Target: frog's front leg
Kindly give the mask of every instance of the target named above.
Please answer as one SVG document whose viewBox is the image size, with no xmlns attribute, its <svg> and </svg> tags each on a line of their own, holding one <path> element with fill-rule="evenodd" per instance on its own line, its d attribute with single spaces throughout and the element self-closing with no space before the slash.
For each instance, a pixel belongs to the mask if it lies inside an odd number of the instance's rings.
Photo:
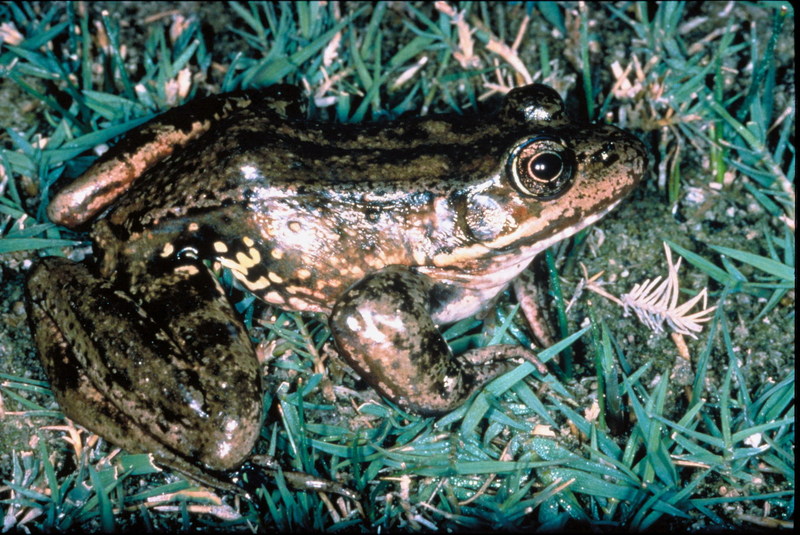
<svg viewBox="0 0 800 535">
<path fill-rule="evenodd" d="M 371 386 L 403 408 L 425 415 L 433 415 L 451 411 L 463 403 L 485 383 L 516 366 L 512 358 L 531 358 L 532 354 L 522 347 L 496 346 L 474 349 L 456 358 L 430 317 L 430 296 L 432 281 L 426 276 L 399 266 L 390 266 L 359 281 L 338 300 L 331 314 L 330 323 L 337 348 L 347 361 Z"/>
<path fill-rule="evenodd" d="M 260 433 L 262 400 L 259 368 L 251 342 L 217 282 L 199 260 L 180 264 L 162 275 L 144 281 L 140 296 L 93 275 L 85 265 L 53 257 L 40 260 L 30 273 L 27 284 L 29 316 L 39 351 L 53 390 L 66 416 L 129 451 L 154 453 L 158 460 L 203 481 L 206 471 L 233 469 L 248 455 Z"/>
</svg>

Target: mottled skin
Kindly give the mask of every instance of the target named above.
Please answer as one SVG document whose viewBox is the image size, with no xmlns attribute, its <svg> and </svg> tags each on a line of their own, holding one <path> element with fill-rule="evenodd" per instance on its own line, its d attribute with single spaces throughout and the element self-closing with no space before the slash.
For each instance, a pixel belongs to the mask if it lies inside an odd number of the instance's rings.
<svg viewBox="0 0 800 535">
<path fill-rule="evenodd" d="M 436 327 L 478 313 L 542 250 L 601 218 L 632 190 L 644 172 L 646 157 L 641 142 L 611 125 L 575 125 L 566 118 L 559 95 L 545 86 L 533 85 L 511 91 L 497 116 L 479 119 L 448 116 L 409 119 L 387 124 L 343 125 L 310 122 L 301 117 L 298 94 L 283 85 L 262 92 L 226 94 L 179 108 L 141 128 L 134 143 L 122 143 L 52 202 L 49 216 L 58 223 L 79 225 L 106 209 L 90 228 L 97 262 L 90 266 L 55 258 L 43 259 L 32 271 L 28 283 L 30 310 L 40 352 L 66 415 L 128 449 L 155 452 L 161 461 L 184 469 L 225 470 L 242 462 L 259 434 L 261 415 L 258 366 L 246 332 L 202 260 L 226 267 L 260 298 L 286 309 L 328 313 L 338 351 L 373 387 L 403 407 L 426 415 L 444 412 L 459 406 L 481 385 L 509 368 L 520 350 L 505 347 L 477 349 L 455 359 Z M 192 140 L 167 157 L 183 134 Z"/>
</svg>

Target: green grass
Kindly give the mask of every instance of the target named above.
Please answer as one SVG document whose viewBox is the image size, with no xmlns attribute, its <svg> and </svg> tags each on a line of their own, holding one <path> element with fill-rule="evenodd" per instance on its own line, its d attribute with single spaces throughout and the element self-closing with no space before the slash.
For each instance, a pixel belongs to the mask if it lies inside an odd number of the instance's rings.
<svg viewBox="0 0 800 535">
<path fill-rule="evenodd" d="M 690 345 L 692 374 L 685 380 L 671 374 L 677 350 L 668 338 L 658 338 L 591 293 L 560 321 L 565 341 L 539 354 L 547 362 L 566 346 L 576 354 L 575 363 L 543 378 L 527 363 L 490 384 L 472 402 L 437 420 L 406 414 L 359 386 L 326 347 L 329 335 L 325 322 L 268 308 L 238 290 L 230 290 L 254 335 L 269 351 L 270 388 L 263 401 L 270 410 L 258 452 L 275 456 L 284 468 L 339 482 L 362 495 L 359 501 L 295 489 L 283 477 L 265 478 L 261 495 L 254 503 L 203 491 L 178 476 L 161 473 L 142 455 L 105 456 L 112 449 L 82 434 L 80 449 L 57 438 L 66 432 L 39 427 L 64 424 L 44 383 L 11 364 L 33 351 L 31 341 L 0 359 L 0 423 L 3 427 L 0 510 L 11 526 L 42 530 L 86 530 L 243 528 L 387 530 L 566 529 L 584 525 L 607 531 L 687 527 L 752 527 L 752 517 L 779 525 L 794 517 L 794 229 L 794 101 L 786 80 L 793 39 L 787 30 L 792 7 L 776 3 L 711 7 L 702 13 L 709 21 L 697 26 L 699 5 L 672 2 L 654 5 L 467 4 L 462 24 L 472 31 L 472 57 L 452 15 L 423 4 L 227 4 L 189 18 L 175 39 L 170 37 L 170 17 L 134 21 L 113 12 L 101 16 L 92 4 L 1 4 L 0 20 L 12 22 L 23 40 L 8 37 L 0 50 L 3 98 L 0 191 L 0 259 L 6 272 L 20 272 L 38 254 L 64 254 L 86 237 L 49 223 L 44 213 L 55 181 L 76 176 L 95 158 L 93 150 L 159 112 L 207 93 L 288 82 L 311 88 L 312 117 L 343 122 L 393 119 L 406 112 L 455 111 L 472 115 L 493 86 L 519 85 L 529 75 L 570 96 L 574 114 L 620 122 L 645 139 L 652 150 L 650 175 L 630 203 L 664 215 L 660 221 L 634 221 L 624 232 L 559 246 L 552 262 L 562 277 L 559 301 L 568 301 L 580 277 L 575 262 L 587 262 L 590 274 L 608 269 L 606 288 L 619 295 L 637 281 L 661 273 L 661 239 L 687 260 L 682 287 L 697 291 L 706 284 L 719 308 L 697 342 Z M 508 298 L 483 322 L 471 318 L 447 328 L 445 335 L 456 351 L 491 343 L 528 343 L 530 337 Z M 488 47 L 496 41 L 511 46 L 526 14 L 531 20 L 517 50 L 526 72 Z M 629 91 L 615 90 L 611 62 L 630 65 L 639 64 L 627 76 Z M 16 423 L 30 431 L 27 440 L 7 444 Z M 791 330 L 791 344 L 774 344 L 780 325 Z M 596 404 L 599 416 L 584 412 Z"/>
</svg>

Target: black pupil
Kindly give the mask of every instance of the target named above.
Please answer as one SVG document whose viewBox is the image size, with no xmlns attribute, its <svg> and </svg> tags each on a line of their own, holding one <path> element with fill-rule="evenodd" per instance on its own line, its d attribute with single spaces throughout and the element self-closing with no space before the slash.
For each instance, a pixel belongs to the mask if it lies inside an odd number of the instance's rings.
<svg viewBox="0 0 800 535">
<path fill-rule="evenodd" d="M 550 181 L 557 177 L 562 172 L 562 160 L 559 155 L 550 152 L 538 155 L 532 159 L 529 169 L 534 177 L 543 181 Z"/>
</svg>

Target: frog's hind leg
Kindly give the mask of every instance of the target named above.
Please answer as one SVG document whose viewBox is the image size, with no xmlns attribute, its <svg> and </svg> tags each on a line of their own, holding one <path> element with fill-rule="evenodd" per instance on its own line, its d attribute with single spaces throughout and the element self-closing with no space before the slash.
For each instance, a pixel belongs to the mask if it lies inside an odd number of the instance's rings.
<svg viewBox="0 0 800 535">
<path fill-rule="evenodd" d="M 124 291 L 93 275 L 84 265 L 54 257 L 40 260 L 30 273 L 27 284 L 29 316 L 39 351 L 55 394 L 67 416 L 127 450 L 153 452 L 164 462 L 190 472 L 193 466 L 204 466 L 210 470 L 226 470 L 239 464 L 248 455 L 261 429 L 261 389 L 258 362 L 246 333 L 215 281 L 202 264 L 181 266 L 164 278 L 150 281 L 145 305 Z"/>
<path fill-rule="evenodd" d="M 273 114 L 277 118 L 304 116 L 298 87 L 280 84 L 261 90 L 238 91 L 200 98 L 161 114 L 128 132 L 125 138 L 104 154 L 77 179 L 61 190 L 51 201 L 47 210 L 51 221 L 73 228 L 85 223 L 113 203 L 125 192 L 148 170 L 174 152 L 185 147 L 210 131 L 222 128 L 222 122 L 242 111 L 250 108 L 257 109 L 259 113 Z"/>
<path fill-rule="evenodd" d="M 421 414 L 439 414 L 455 409 L 487 382 L 514 367 L 516 358 L 530 359 L 532 354 L 528 349 L 496 346 L 472 350 L 458 357 L 454 356 L 430 316 L 429 297 L 432 284 L 427 277 L 398 266 L 390 266 L 359 281 L 340 298 L 332 312 L 330 323 L 337 347 L 348 362 L 371 386 L 402 407 Z"/>
</svg>

